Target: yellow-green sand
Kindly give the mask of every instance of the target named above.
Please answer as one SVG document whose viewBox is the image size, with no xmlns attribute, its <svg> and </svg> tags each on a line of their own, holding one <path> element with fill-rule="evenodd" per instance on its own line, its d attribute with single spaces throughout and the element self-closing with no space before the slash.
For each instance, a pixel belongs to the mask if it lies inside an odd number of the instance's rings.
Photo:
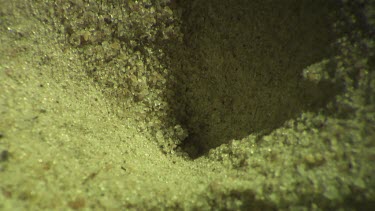
<svg viewBox="0 0 375 211">
<path fill-rule="evenodd" d="M 136 0 L 0 0 L 0 210 L 270 210 L 368 210 L 375 205 L 375 86 L 374 55 L 375 13 L 373 1 L 243 0 Z"/>
</svg>

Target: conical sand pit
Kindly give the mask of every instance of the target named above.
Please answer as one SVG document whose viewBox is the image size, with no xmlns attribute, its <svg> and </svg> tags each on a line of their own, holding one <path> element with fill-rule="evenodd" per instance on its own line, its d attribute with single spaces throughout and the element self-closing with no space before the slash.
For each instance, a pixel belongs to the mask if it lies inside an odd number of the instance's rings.
<svg viewBox="0 0 375 211">
<path fill-rule="evenodd" d="M 122 1 L 114 0 L 60 0 L 0 1 L 0 210 L 170 210 L 336 210 L 341 209 L 370 210 L 375 198 L 374 175 L 375 100 L 374 49 L 374 9 L 369 3 L 361 1 L 286 1 L 154 0 Z"/>
</svg>

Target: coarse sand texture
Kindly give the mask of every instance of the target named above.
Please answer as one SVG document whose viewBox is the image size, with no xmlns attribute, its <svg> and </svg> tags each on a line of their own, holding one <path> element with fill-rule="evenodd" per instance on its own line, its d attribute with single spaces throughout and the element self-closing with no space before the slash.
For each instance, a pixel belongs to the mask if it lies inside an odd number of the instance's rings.
<svg viewBox="0 0 375 211">
<path fill-rule="evenodd" d="M 375 1 L 368 0 L 117 0 L 0 0 L 0 210 L 371 210 L 375 204 Z"/>
</svg>

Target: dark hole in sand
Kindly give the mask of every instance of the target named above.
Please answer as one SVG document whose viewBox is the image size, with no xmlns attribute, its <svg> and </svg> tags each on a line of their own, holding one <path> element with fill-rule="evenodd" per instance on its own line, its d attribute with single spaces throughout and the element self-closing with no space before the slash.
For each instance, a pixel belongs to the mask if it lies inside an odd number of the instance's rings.
<svg viewBox="0 0 375 211">
<path fill-rule="evenodd" d="M 327 1 L 298 1 L 294 0 L 272 1 L 257 0 L 253 1 L 241 0 L 227 1 L 215 0 L 196 1 L 176 1 L 178 6 L 182 13 L 184 39 L 183 43 L 172 45 L 167 51 L 171 60 L 171 66 L 175 80 L 171 80 L 169 85 L 174 94 L 169 103 L 172 107 L 171 115 L 179 121 L 182 126 L 188 130 L 189 135 L 180 147 L 189 154 L 192 158 L 196 158 L 214 148 L 233 139 L 241 139 L 253 133 L 264 133 L 281 126 L 286 120 L 296 117 L 303 111 L 309 110 L 314 111 L 324 106 L 335 94 L 333 85 L 324 82 L 316 83 L 303 79 L 302 72 L 304 68 L 325 58 L 329 58 L 331 51 L 330 45 L 334 37 L 331 24 L 330 15 L 335 6 Z"/>
</svg>

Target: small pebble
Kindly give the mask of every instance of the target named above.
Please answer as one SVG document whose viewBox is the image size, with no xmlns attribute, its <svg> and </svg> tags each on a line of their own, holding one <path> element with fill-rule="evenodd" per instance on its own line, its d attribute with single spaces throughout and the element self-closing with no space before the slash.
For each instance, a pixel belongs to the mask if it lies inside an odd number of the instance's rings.
<svg viewBox="0 0 375 211">
<path fill-rule="evenodd" d="M 2 150 L 0 154 L 0 162 L 7 161 L 9 157 L 9 152 L 6 150 Z"/>
</svg>

